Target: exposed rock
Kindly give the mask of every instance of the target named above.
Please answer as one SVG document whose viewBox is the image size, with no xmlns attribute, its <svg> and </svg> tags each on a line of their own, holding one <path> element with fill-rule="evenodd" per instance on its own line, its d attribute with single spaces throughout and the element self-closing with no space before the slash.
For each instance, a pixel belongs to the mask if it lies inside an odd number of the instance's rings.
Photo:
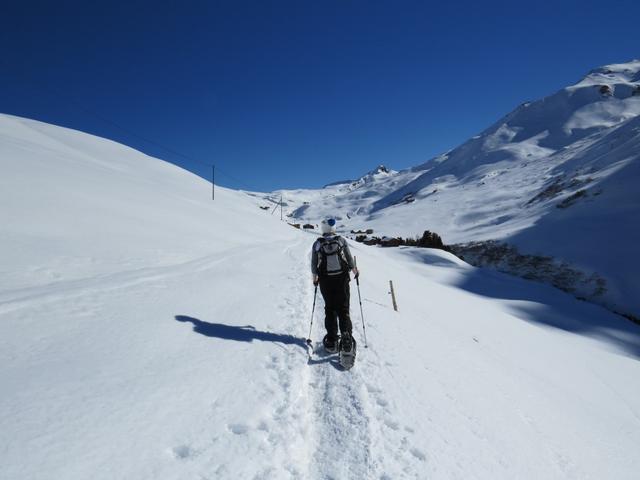
<svg viewBox="0 0 640 480">
<path fill-rule="evenodd" d="M 566 198 L 556 206 L 559 208 L 563 209 L 568 207 L 572 205 L 579 199 L 587 196 L 587 191 L 583 189 Z"/>
<path fill-rule="evenodd" d="M 608 96 L 610 96 L 614 93 L 609 85 L 602 85 L 599 87 L 599 91 L 601 95 Z"/>
<path fill-rule="evenodd" d="M 606 281 L 596 273 L 586 273 L 567 263 L 548 256 L 542 256 L 522 254 L 513 246 L 502 242 L 492 240 L 483 242 L 474 242 L 463 244 L 457 244 L 450 247 L 453 253 L 472 265 L 480 267 L 488 267 L 506 273 L 518 276 L 526 279 L 539 281 L 550 284 L 579 298 L 597 302 L 607 290 Z"/>
<path fill-rule="evenodd" d="M 573 178 L 568 182 L 563 178 L 557 178 L 549 185 L 528 201 L 525 205 L 530 205 L 542 201 L 554 198 L 566 190 L 572 190 L 590 183 L 594 180 L 590 177 L 582 179 L 578 178 Z"/>
</svg>

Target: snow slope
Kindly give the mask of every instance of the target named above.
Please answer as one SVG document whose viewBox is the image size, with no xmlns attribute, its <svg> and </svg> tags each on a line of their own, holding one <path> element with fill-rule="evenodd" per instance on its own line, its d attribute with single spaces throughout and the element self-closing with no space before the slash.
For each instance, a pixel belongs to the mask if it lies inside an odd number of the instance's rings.
<svg viewBox="0 0 640 480">
<path fill-rule="evenodd" d="M 331 186 L 323 189 L 278 192 L 269 198 L 278 198 L 282 194 L 294 221 L 317 223 L 322 216 L 332 215 L 342 219 L 343 230 L 373 228 L 380 236 L 415 236 L 427 229 L 439 233 L 448 244 L 500 239 L 516 246 L 522 253 L 554 257 L 589 275 L 595 273 L 606 280 L 606 291 L 590 298 L 613 309 L 640 317 L 640 285 L 634 277 L 639 265 L 634 259 L 640 239 L 640 195 L 635 187 L 640 180 L 640 60 L 605 66 L 591 72 L 579 82 L 540 100 L 524 103 L 483 132 L 456 148 L 417 167 L 402 171 L 379 174 L 367 182 Z"/>
<path fill-rule="evenodd" d="M 369 348 L 365 347 L 357 303 L 351 302 L 359 360 L 352 371 L 339 371 L 333 358 L 305 347 L 313 295 L 307 264 L 313 235 L 290 228 L 254 205 L 254 200 L 240 193 L 220 188 L 212 203 L 208 183 L 187 172 L 114 143 L 69 130 L 9 116 L 0 116 L 2 282 L 0 295 L 0 478 L 15 479 L 336 479 L 636 479 L 639 468 L 640 414 L 640 333 L 638 327 L 597 306 L 578 301 L 550 287 L 475 268 L 444 252 L 404 248 L 388 250 L 352 245 L 362 271 L 362 294 Z M 317 345 L 322 336 L 322 304 L 319 299 L 312 336 Z M 393 312 L 387 292 L 389 279 L 394 281 L 400 312 Z"/>
</svg>

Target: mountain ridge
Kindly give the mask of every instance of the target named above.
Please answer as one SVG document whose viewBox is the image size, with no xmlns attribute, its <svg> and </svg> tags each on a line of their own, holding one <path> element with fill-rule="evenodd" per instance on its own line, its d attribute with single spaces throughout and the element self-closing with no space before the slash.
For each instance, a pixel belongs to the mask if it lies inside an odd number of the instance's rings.
<svg viewBox="0 0 640 480">
<path fill-rule="evenodd" d="M 448 244 L 496 240 L 509 243 L 526 254 L 542 256 L 549 255 L 584 272 L 596 273 L 606 278 L 607 294 L 591 295 L 591 299 L 607 306 L 640 317 L 640 293 L 622 260 L 611 260 L 599 247 L 608 238 L 623 258 L 632 258 L 635 242 L 640 242 L 639 229 L 627 228 L 622 224 L 640 225 L 640 199 L 626 183 L 640 180 L 636 166 L 640 159 L 640 60 L 611 64 L 593 69 L 577 82 L 538 100 L 524 102 L 484 130 L 456 147 L 419 165 L 357 184 L 331 186 L 322 190 L 279 191 L 291 207 L 288 212 L 292 219 L 314 223 L 324 216 L 337 217 L 343 230 L 372 228 L 382 236 L 414 236 L 428 229 L 439 233 Z M 607 223 L 607 234 L 584 224 L 581 204 L 598 212 L 601 223 L 609 215 L 618 218 L 618 224 Z M 556 229 L 551 233 L 543 220 L 547 218 L 563 218 L 552 222 Z M 305 209 L 295 209 L 296 203 L 304 199 Z M 577 245 L 573 251 L 562 246 L 568 243 Z M 624 210 L 624 220 L 617 212 Z"/>
</svg>

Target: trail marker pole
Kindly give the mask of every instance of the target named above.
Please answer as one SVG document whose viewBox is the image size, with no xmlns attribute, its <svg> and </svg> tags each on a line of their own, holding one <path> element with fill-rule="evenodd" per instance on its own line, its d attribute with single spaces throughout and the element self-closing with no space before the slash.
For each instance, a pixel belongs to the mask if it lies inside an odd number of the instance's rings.
<svg viewBox="0 0 640 480">
<path fill-rule="evenodd" d="M 393 283 L 390 279 L 390 294 L 391 294 L 394 311 L 398 312 L 398 308 L 396 300 L 395 293 L 393 285 Z"/>
</svg>

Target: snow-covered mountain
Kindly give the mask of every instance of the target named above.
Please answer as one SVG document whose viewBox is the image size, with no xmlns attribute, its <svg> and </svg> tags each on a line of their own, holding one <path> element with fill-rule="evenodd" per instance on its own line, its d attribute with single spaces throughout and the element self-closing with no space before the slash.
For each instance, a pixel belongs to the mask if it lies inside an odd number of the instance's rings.
<svg viewBox="0 0 640 480">
<path fill-rule="evenodd" d="M 321 350 L 323 302 L 319 297 L 312 332 L 316 351 L 306 350 L 313 293 L 309 272 L 309 249 L 314 236 L 290 227 L 256 206 L 248 195 L 220 188 L 212 202 L 209 183 L 185 171 L 113 142 L 42 123 L 0 115 L 0 253 L 0 478 L 13 480 L 212 479 L 505 479 L 522 478 L 573 479 L 596 478 L 635 479 L 640 468 L 637 446 L 640 442 L 640 336 L 637 326 L 600 307 L 577 300 L 557 289 L 469 266 L 451 254 L 437 250 L 405 248 L 386 250 L 351 244 L 361 270 L 361 289 L 368 344 L 366 350 L 354 286 L 352 312 L 359 351 L 355 368 L 344 373 Z M 361 182 L 365 189 L 406 174 L 377 170 Z M 394 281 L 400 310 L 394 313 L 387 294 L 389 279 Z M 359 182 L 329 188 L 357 196 Z"/>
<path fill-rule="evenodd" d="M 601 303 L 615 310 L 640 317 L 640 284 L 636 279 L 639 263 L 635 256 L 640 240 L 640 198 L 637 187 L 640 182 L 640 60 L 610 65 L 594 70 L 579 82 L 540 100 L 524 103 L 483 132 L 454 149 L 419 166 L 398 172 L 379 170 L 356 181 L 315 190 L 280 191 L 266 197 L 275 200 L 282 194 L 290 216 L 297 221 L 316 223 L 324 216 L 334 216 L 341 220 L 343 230 L 371 228 L 379 235 L 415 236 L 428 229 L 439 233 L 448 244 L 494 240 L 500 240 L 515 247 L 518 254 L 540 257 L 552 257 L 558 266 L 567 266 L 583 283 L 574 285 L 576 294 Z"/>
</svg>

